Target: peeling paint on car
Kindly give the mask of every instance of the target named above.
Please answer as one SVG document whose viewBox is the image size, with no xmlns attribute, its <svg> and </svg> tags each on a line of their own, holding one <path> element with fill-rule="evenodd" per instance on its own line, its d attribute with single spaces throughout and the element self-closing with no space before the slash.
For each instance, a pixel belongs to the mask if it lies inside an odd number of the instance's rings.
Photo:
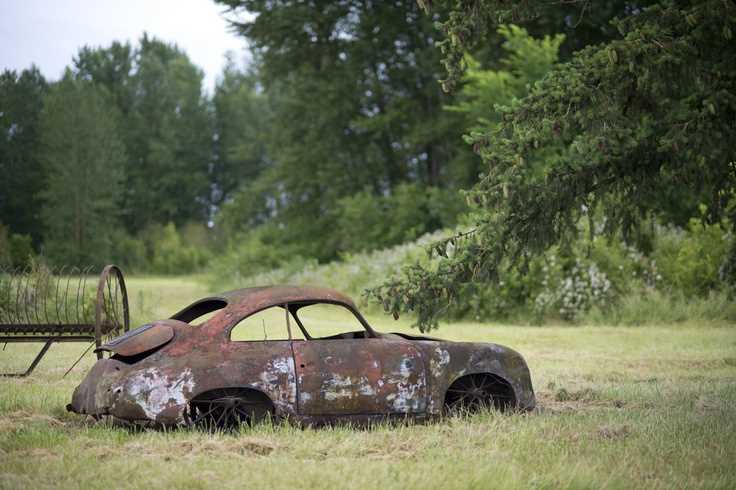
<svg viewBox="0 0 736 490">
<path fill-rule="evenodd" d="M 280 286 L 239 290 L 203 299 L 178 313 L 172 319 L 158 321 L 161 339 L 133 345 L 134 334 L 102 348 L 112 356 L 99 361 L 75 391 L 69 409 L 78 413 L 110 416 L 129 421 L 152 421 L 166 426 L 193 423 L 188 410 L 194 404 L 218 404 L 236 414 L 236 407 L 258 407 L 261 412 L 272 411 L 272 415 L 306 423 L 318 423 L 326 421 L 373 419 L 377 416 L 412 416 L 420 419 L 441 414 L 450 402 L 447 394 L 452 385 L 477 376 L 492 378 L 487 396 L 502 396 L 509 407 L 526 410 L 533 408 L 535 401 L 528 367 L 522 357 L 512 350 L 495 344 L 454 342 L 402 334 L 383 334 L 372 329 L 347 297 L 329 289 Z M 300 307 L 317 303 L 337 304 L 351 310 L 365 330 L 321 339 L 246 342 L 230 340 L 230 330 L 246 317 L 265 308 L 277 306 L 287 309 L 296 320 Z M 220 309 L 195 329 L 190 324 L 200 313 L 215 305 Z M 143 344 L 150 346 L 148 351 L 140 352 Z M 504 393 L 494 394 L 491 389 L 502 389 Z"/>
<path fill-rule="evenodd" d="M 140 407 L 149 419 L 155 420 L 158 414 L 171 407 L 180 407 L 183 411 L 188 401 L 188 396 L 194 391 L 195 385 L 191 369 L 186 369 L 177 376 L 171 377 L 161 373 L 158 368 L 150 368 L 135 374 L 130 378 L 124 381 L 122 385 L 114 385 L 112 391 L 131 396 Z"/>
</svg>

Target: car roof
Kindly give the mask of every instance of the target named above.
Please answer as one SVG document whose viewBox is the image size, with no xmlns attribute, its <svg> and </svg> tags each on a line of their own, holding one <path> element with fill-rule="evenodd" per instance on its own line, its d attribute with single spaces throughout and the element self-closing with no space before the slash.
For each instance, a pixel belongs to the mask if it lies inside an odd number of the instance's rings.
<svg viewBox="0 0 736 490">
<path fill-rule="evenodd" d="M 222 331 L 223 327 L 234 320 L 238 321 L 258 311 L 274 306 L 286 304 L 295 304 L 334 303 L 341 304 L 351 309 L 365 329 L 375 336 L 375 332 L 361 315 L 354 303 L 349 297 L 333 289 L 320 287 L 280 285 L 238 289 L 203 298 L 193 303 L 171 317 L 171 319 L 187 323 L 209 312 L 220 310 L 216 316 L 209 320 L 202 330 L 207 335 L 215 335 Z"/>
<path fill-rule="evenodd" d="M 251 303 L 257 303 L 262 307 L 272 306 L 285 303 L 306 302 L 314 301 L 319 302 L 332 302 L 343 303 L 355 308 L 353 301 L 347 296 L 340 292 L 330 288 L 307 286 L 274 285 L 269 286 L 245 288 L 225 292 L 215 296 L 225 300 L 229 306 L 244 306 Z"/>
<path fill-rule="evenodd" d="M 356 306 L 350 298 L 335 290 L 327 288 L 307 286 L 293 286 L 283 285 L 279 286 L 269 286 L 238 289 L 199 299 L 170 317 L 187 323 L 209 312 L 221 309 L 226 311 L 233 315 L 242 316 L 270 307 L 287 303 L 318 303 L 322 302 L 343 304 L 356 311 Z"/>
</svg>

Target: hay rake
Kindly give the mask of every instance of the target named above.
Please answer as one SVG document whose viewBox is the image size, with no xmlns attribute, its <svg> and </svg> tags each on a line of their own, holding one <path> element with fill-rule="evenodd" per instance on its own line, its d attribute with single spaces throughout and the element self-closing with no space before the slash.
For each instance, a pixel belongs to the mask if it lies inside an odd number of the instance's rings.
<svg viewBox="0 0 736 490">
<path fill-rule="evenodd" d="M 0 376 L 25 376 L 30 375 L 54 342 L 89 342 L 101 347 L 104 340 L 120 335 L 129 330 L 129 312 L 127 292 L 122 272 L 115 264 L 104 267 L 96 283 L 92 268 L 60 268 L 55 271 L 43 266 L 26 269 L 0 270 L 0 343 L 4 343 L 3 350 L 10 343 L 44 342 L 43 346 L 26 371 L 21 373 L 2 373 Z"/>
</svg>

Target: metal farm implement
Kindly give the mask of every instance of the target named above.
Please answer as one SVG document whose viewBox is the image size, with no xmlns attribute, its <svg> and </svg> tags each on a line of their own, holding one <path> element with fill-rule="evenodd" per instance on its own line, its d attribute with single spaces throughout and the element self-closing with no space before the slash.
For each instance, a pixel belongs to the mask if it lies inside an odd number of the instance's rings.
<svg viewBox="0 0 736 490">
<path fill-rule="evenodd" d="M 108 265 L 102 271 L 96 284 L 92 269 L 62 268 L 53 273 L 50 269 L 43 267 L 21 270 L 0 270 L 0 341 L 4 351 L 8 343 L 44 342 L 43 346 L 26 371 L 21 373 L 2 373 L 0 376 L 25 376 L 30 375 L 54 342 L 91 342 L 98 347 L 102 345 L 103 340 L 117 336 L 129 330 L 129 312 L 126 288 L 122 272 L 117 266 Z M 103 356 L 99 351 L 97 358 Z M 76 365 L 77 360 L 67 373 Z"/>
</svg>

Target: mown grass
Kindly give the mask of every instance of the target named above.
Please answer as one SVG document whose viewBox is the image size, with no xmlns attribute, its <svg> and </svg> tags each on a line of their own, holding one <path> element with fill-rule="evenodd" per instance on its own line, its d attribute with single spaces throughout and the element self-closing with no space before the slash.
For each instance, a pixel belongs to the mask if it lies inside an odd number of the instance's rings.
<svg viewBox="0 0 736 490">
<path fill-rule="evenodd" d="M 301 429 L 284 425 L 264 425 L 235 435 L 198 433 L 194 431 L 136 432 L 95 423 L 64 411 L 72 390 L 94 360 L 90 355 L 65 379 L 60 376 L 86 346 L 73 345 L 54 346 L 32 377 L 25 379 L 0 379 L 0 488 L 9 488 L 245 488 L 563 488 L 733 488 L 736 484 L 736 334 L 734 326 L 701 326 L 694 323 L 647 327 L 566 326 L 520 327 L 470 323 L 445 324 L 436 334 L 451 339 L 495 341 L 518 349 L 529 362 L 539 402 L 538 410 L 530 414 L 501 415 L 490 412 L 467 418 L 453 418 L 426 425 L 379 426 L 370 430 L 341 427 L 326 429 Z M 188 278 L 133 278 L 129 280 L 135 323 L 168 315 L 205 293 L 205 287 Z M 21 369 L 38 346 L 10 345 L 0 355 L 0 370 Z M 379 331 L 408 330 L 408 319 L 397 323 L 380 316 L 369 320 Z"/>
</svg>

